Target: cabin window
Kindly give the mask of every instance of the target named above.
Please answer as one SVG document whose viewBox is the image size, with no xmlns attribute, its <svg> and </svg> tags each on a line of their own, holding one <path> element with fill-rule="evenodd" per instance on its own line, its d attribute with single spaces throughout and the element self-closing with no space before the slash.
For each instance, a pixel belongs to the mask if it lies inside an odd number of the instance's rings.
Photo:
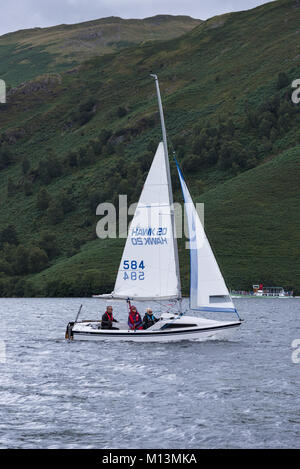
<svg viewBox="0 0 300 469">
<path fill-rule="evenodd" d="M 178 325 L 175 321 L 175 323 L 171 323 L 164 326 L 164 329 L 181 328 L 195 327 L 198 325 L 194 324 L 185 324 L 179 323 Z"/>
</svg>

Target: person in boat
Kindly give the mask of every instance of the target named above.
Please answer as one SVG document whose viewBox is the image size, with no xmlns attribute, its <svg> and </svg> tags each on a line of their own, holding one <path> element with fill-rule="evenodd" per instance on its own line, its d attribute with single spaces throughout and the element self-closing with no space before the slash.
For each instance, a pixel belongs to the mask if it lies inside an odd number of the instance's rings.
<svg viewBox="0 0 300 469">
<path fill-rule="evenodd" d="M 143 328 L 146 329 L 154 325 L 158 320 L 153 314 L 153 313 L 151 308 L 147 308 L 146 312 L 143 319 Z"/>
<path fill-rule="evenodd" d="M 101 328 L 104 329 L 118 329 L 117 327 L 113 327 L 113 322 L 118 322 L 113 316 L 113 310 L 112 306 L 108 306 L 105 313 L 102 315 Z"/>
<path fill-rule="evenodd" d="M 139 330 L 143 329 L 142 320 L 140 315 L 137 310 L 135 306 L 130 306 L 130 309 L 128 319 L 128 325 L 130 329 L 135 330 Z"/>
</svg>

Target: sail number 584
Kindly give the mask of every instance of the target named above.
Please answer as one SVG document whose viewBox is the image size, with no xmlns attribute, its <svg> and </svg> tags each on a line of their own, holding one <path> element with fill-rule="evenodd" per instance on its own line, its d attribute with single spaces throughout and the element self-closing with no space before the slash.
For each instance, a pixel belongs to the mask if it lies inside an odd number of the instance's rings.
<svg viewBox="0 0 300 469">
<path fill-rule="evenodd" d="M 144 261 L 142 260 L 138 262 L 139 261 L 133 260 L 124 260 L 123 264 L 124 274 L 124 280 L 130 279 L 133 280 L 144 280 L 144 274 L 143 269 L 145 268 Z"/>
</svg>

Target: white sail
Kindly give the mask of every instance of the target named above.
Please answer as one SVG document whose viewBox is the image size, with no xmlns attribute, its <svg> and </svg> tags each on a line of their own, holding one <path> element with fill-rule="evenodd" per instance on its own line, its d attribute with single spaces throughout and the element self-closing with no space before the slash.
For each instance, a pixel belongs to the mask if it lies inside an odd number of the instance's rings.
<svg viewBox="0 0 300 469">
<path fill-rule="evenodd" d="M 163 143 L 160 142 L 141 194 L 129 231 L 118 272 L 114 290 L 110 296 L 114 298 L 149 299 L 171 299 L 180 297 L 180 280 L 177 273 L 175 255 L 170 196 L 169 192 L 166 162 Z"/>
<path fill-rule="evenodd" d="M 179 167 L 177 166 L 185 203 L 185 207 L 188 221 L 190 244 L 190 308 L 203 311 L 230 312 L 236 312 L 235 308 L 216 260 L 193 202 Z"/>
</svg>

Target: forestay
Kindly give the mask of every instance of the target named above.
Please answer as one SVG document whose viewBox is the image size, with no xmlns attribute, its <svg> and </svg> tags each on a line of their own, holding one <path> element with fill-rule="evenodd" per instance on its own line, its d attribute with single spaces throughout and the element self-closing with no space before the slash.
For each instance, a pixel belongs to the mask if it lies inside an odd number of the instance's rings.
<svg viewBox="0 0 300 469">
<path fill-rule="evenodd" d="M 188 223 L 190 248 L 190 308 L 204 311 L 213 311 L 236 312 L 224 280 L 214 255 L 195 207 L 179 167 L 177 163 L 177 167 L 184 199 Z"/>
<path fill-rule="evenodd" d="M 177 278 L 171 208 L 166 163 L 163 143 L 160 142 L 141 194 L 129 231 L 125 247 L 119 268 L 114 290 L 111 296 L 115 298 L 129 298 L 138 300 L 149 299 L 172 299 L 180 297 L 179 287 L 180 283 Z"/>
</svg>

